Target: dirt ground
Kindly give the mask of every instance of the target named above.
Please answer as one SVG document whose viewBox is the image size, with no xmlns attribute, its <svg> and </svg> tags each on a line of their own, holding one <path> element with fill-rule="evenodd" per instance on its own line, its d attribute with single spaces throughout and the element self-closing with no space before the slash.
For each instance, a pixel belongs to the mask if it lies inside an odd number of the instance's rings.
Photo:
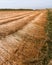
<svg viewBox="0 0 52 65">
<path fill-rule="evenodd" d="M 47 65 L 48 51 L 48 46 L 46 42 L 46 34 L 45 30 L 47 19 L 47 10 L 42 10 L 40 11 L 0 11 L 0 65 Z"/>
</svg>

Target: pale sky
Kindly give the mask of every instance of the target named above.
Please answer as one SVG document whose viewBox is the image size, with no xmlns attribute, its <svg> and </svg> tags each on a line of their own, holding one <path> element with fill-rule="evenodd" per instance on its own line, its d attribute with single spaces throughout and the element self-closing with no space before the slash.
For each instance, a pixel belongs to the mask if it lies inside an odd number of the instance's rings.
<svg viewBox="0 0 52 65">
<path fill-rule="evenodd" d="M 0 0 L 0 8 L 30 8 L 34 9 L 43 8 L 52 8 L 52 0 Z"/>
</svg>

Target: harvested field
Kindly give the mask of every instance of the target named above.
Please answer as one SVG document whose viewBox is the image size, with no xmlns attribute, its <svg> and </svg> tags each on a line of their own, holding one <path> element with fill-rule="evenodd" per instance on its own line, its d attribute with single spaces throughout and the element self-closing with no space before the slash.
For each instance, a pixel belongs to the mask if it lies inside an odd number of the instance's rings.
<svg viewBox="0 0 52 65">
<path fill-rule="evenodd" d="M 46 25 L 47 21 L 47 10 L 44 10 L 40 11 L 17 11 L 13 12 L 15 11 L 11 12 L 12 11 L 8 12 L 10 11 L 2 11 L 1 10 L 0 15 L 2 14 L 2 16 L 0 16 L 0 65 L 47 65 L 48 63 L 48 45 L 46 41 L 47 36 L 45 30 Z M 12 12 L 12 16 L 11 14 Z"/>
</svg>

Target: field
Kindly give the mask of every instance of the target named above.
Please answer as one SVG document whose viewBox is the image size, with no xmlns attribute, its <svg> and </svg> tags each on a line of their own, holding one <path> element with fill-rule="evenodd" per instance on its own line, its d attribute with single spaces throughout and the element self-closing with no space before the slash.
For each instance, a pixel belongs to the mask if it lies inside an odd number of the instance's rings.
<svg viewBox="0 0 52 65">
<path fill-rule="evenodd" d="M 52 38 L 46 33 L 48 32 L 50 34 L 48 31 L 49 29 L 48 21 L 50 20 L 49 18 L 51 17 L 48 17 L 50 12 L 49 10 L 37 10 L 33 11 L 35 10 L 29 11 L 19 11 L 15 10 L 17 11 L 0 11 L 0 65 L 49 65 L 50 63 L 51 58 L 52 60 L 51 56 L 49 59 L 50 54 L 52 54 L 50 51 L 49 53 L 50 48 L 49 50 L 50 46 L 49 43 L 51 42 L 52 43 Z M 51 41 L 50 41 L 50 37 L 51 39 Z M 52 28 L 51 29 L 52 31 Z"/>
</svg>

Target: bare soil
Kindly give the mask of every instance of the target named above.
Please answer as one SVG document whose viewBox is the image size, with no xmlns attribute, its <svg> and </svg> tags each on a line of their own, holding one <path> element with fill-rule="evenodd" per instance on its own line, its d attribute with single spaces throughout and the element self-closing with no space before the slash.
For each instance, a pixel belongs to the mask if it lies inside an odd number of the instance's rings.
<svg viewBox="0 0 52 65">
<path fill-rule="evenodd" d="M 17 12 L 19 11 L 14 12 L 13 10 L 13 12 L 9 11 L 11 12 L 6 11 L 4 12 L 0 12 L 0 15 L 2 14 L 2 16 L 0 16 L 0 60 L 0 65 L 46 65 L 47 60 L 46 62 L 48 50 L 48 46 L 46 42 L 46 37 L 45 28 L 46 24 L 47 20 L 46 22 L 47 18 L 46 20 L 47 16 L 47 11 L 45 10 L 42 11 L 26 11 L 22 12 L 24 11 L 21 11 Z"/>
</svg>

